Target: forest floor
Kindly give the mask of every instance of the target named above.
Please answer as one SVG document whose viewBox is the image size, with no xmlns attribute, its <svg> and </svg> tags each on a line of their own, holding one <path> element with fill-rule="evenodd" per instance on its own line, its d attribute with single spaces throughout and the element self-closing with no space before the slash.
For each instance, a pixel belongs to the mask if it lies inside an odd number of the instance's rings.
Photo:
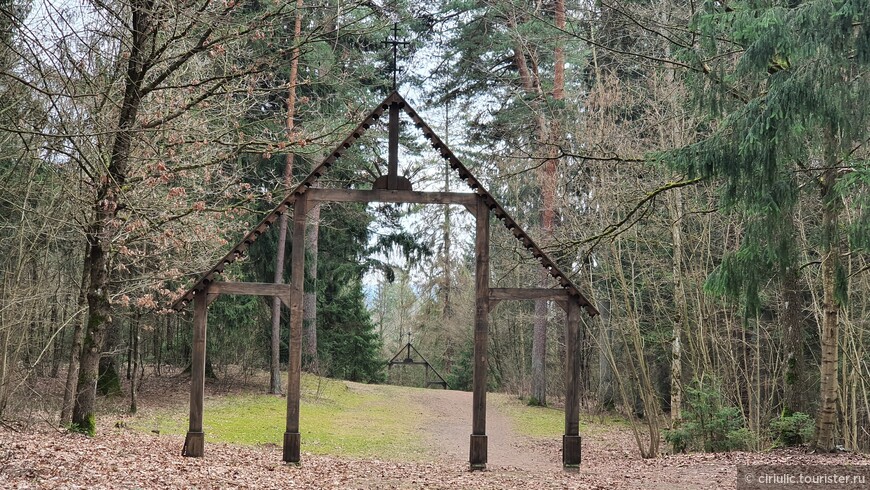
<svg viewBox="0 0 870 490">
<path fill-rule="evenodd" d="M 581 431 L 583 438 L 583 462 L 578 471 L 564 471 L 561 466 L 561 441 L 556 410 L 525 407 L 517 398 L 491 393 L 488 398 L 487 424 L 489 461 L 486 471 L 468 472 L 467 454 L 471 422 L 471 393 L 342 383 L 350 394 L 362 400 L 329 413 L 337 425 L 356 425 L 347 429 L 361 434 L 363 438 L 382 427 L 365 410 L 395 412 L 391 419 L 405 426 L 396 445 L 379 449 L 382 455 L 350 456 L 328 446 L 306 445 L 306 433 L 303 428 L 303 462 L 295 466 L 281 463 L 281 448 L 274 443 L 236 444 L 210 440 L 207 426 L 205 458 L 181 458 L 182 434 L 164 423 L 164 430 L 146 430 L 158 414 L 170 414 L 181 425 L 186 423 L 187 383 L 180 379 L 150 383 L 139 398 L 140 413 L 130 417 L 106 404 L 98 421 L 98 434 L 91 438 L 37 424 L 3 423 L 0 427 L 0 488 L 397 488 L 480 488 L 701 489 L 738 488 L 738 465 L 862 465 L 870 483 L 870 457 L 846 452 L 833 455 L 813 454 L 802 448 L 755 453 L 681 454 L 645 460 L 639 456 L 630 428 L 606 416 L 584 416 Z M 261 385 L 230 386 L 212 387 L 211 403 L 207 400 L 205 418 L 230 396 L 265 397 Z M 251 418 L 259 417 L 255 410 L 250 411 Z M 275 428 L 277 435 L 284 431 L 282 426 Z"/>
</svg>

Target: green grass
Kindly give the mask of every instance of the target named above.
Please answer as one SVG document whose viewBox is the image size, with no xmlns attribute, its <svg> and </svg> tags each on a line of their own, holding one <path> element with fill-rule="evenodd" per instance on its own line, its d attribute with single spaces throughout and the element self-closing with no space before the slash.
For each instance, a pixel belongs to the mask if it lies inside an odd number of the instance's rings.
<svg viewBox="0 0 870 490">
<path fill-rule="evenodd" d="M 564 412 L 558 409 L 536 406 L 529 406 L 523 401 L 513 396 L 505 394 L 491 394 L 491 399 L 507 417 L 511 419 L 517 432 L 527 436 L 539 438 L 550 438 L 558 436 L 564 433 Z M 581 431 L 583 425 L 581 420 Z"/>
<path fill-rule="evenodd" d="M 492 403 L 496 403 L 501 411 L 512 421 L 517 432 L 527 436 L 539 438 L 550 438 L 559 436 L 564 433 L 565 416 L 563 408 L 555 408 L 535 406 L 530 406 L 523 400 L 511 395 L 495 393 L 490 395 Z M 580 418 L 580 435 L 603 431 L 607 431 L 616 426 L 628 427 L 628 423 L 620 416 L 611 414 L 589 415 L 581 413 Z"/>
<path fill-rule="evenodd" d="M 363 389 L 351 389 L 343 382 L 303 375 L 303 396 L 300 408 L 300 428 L 303 452 L 365 458 L 398 459 L 423 459 L 425 452 L 424 445 L 420 443 L 418 409 L 402 399 L 401 393 L 383 386 L 367 386 Z M 264 394 L 210 396 L 205 399 L 203 428 L 207 441 L 253 445 L 282 443 L 285 428 L 286 402 L 284 397 Z M 162 433 L 185 434 L 187 429 L 187 406 L 155 414 L 132 423 L 141 430 L 158 430 Z"/>
</svg>

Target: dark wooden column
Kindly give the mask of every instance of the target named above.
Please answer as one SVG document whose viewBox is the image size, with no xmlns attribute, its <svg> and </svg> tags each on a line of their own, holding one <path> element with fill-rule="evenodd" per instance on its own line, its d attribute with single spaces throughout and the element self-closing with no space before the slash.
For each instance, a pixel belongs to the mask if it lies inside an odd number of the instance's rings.
<svg viewBox="0 0 870 490">
<path fill-rule="evenodd" d="M 388 178 L 387 189 L 394 190 L 398 188 L 398 151 L 399 129 L 399 113 L 400 109 L 398 103 L 393 102 L 389 108 L 388 133 Z"/>
<path fill-rule="evenodd" d="M 581 461 L 581 438 L 579 434 L 579 386 L 580 378 L 578 352 L 579 354 L 580 308 L 579 304 L 572 300 L 567 302 L 566 309 L 565 341 L 566 347 L 566 365 L 565 374 L 566 378 L 565 411 L 565 433 L 563 437 L 563 464 L 565 468 L 578 468 Z"/>
<path fill-rule="evenodd" d="M 472 419 L 472 433 L 470 437 L 470 466 L 472 470 L 485 469 L 487 462 L 486 409 L 486 395 L 489 297 L 489 234 L 490 212 L 483 198 L 479 198 L 476 210 L 476 234 L 475 241 L 476 263 L 476 301 L 474 339 L 473 396 Z"/>
<path fill-rule="evenodd" d="M 300 440 L 299 424 L 301 376 L 301 347 L 303 319 L 304 275 L 304 243 L 306 223 L 307 199 L 302 195 L 295 201 L 294 208 L 292 237 L 290 311 L 290 332 L 286 427 L 283 444 L 283 461 L 296 463 L 300 461 Z"/>
<path fill-rule="evenodd" d="M 183 456 L 202 457 L 204 453 L 203 410 L 205 370 L 207 319 L 208 297 L 208 284 L 203 289 L 197 291 L 194 297 L 192 362 L 191 367 L 190 407 L 189 418 L 189 426 L 182 452 Z"/>
</svg>

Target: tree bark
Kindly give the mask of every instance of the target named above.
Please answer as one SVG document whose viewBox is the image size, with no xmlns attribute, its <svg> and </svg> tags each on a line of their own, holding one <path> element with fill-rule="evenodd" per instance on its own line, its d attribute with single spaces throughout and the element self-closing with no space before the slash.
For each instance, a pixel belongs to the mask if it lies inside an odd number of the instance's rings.
<svg viewBox="0 0 870 490">
<path fill-rule="evenodd" d="M 558 35 L 554 51 L 554 74 L 552 96 L 557 113 L 552 116 L 548 124 L 539 110 L 539 144 L 546 145 L 544 152 L 546 158 L 539 174 L 542 195 L 541 222 L 543 244 L 552 240 L 555 217 L 556 167 L 559 155 L 561 127 L 558 111 L 564 97 L 564 83 L 565 53 L 561 35 Z M 547 404 L 546 346 L 548 322 L 548 301 L 538 299 L 535 303 L 532 356 L 532 395 L 537 403 L 543 406 Z M 529 67 L 524 64 L 519 66 L 521 72 L 526 71 L 524 86 L 528 89 L 530 83 L 539 94 L 543 95 L 540 79 L 536 69 L 529 71 Z M 565 28 L 565 0 L 556 0 L 554 7 L 555 27 L 561 30 Z M 544 269 L 539 275 L 539 287 L 548 287 L 550 278 Z"/>
<path fill-rule="evenodd" d="M 114 396 L 122 394 L 121 380 L 119 372 L 117 356 L 121 342 L 120 331 L 120 326 L 111 321 L 106 327 L 102 349 L 102 354 L 99 360 L 98 367 L 97 394 L 105 396 Z"/>
<path fill-rule="evenodd" d="M 62 346 L 64 342 L 66 329 L 62 328 L 52 341 L 52 353 L 50 377 L 53 378 L 57 378 L 59 372 L 60 362 L 62 355 Z M 58 305 L 52 305 L 51 321 L 48 328 L 57 328 L 59 318 L 58 315 Z M 68 297 L 63 300 L 64 307 L 63 305 L 62 317 L 66 318 L 69 301 Z"/>
<path fill-rule="evenodd" d="M 77 389 L 71 423 L 84 433 L 93 434 L 95 430 L 94 416 L 98 367 L 106 330 L 112 322 L 109 294 L 109 254 L 119 203 L 119 193 L 126 179 L 131 148 L 131 141 L 142 95 L 141 89 L 145 74 L 146 46 L 155 34 L 151 28 L 150 12 L 153 6 L 153 0 L 131 2 L 132 15 L 131 30 L 132 39 L 125 80 L 124 93 L 106 175 L 101 180 L 94 206 L 94 217 L 86 231 L 88 253 L 85 259 L 85 267 L 89 274 L 87 298 L 89 314 L 84 336 Z"/>
<path fill-rule="evenodd" d="M 303 0 L 297 0 L 296 6 L 294 30 L 294 47 L 292 54 L 288 84 L 286 130 L 288 139 L 294 128 L 296 89 L 298 74 L 298 63 L 300 52 L 298 45 L 301 35 L 302 10 Z M 271 333 L 270 386 L 269 393 L 278 394 L 282 392 L 280 376 L 280 334 L 281 300 L 275 296 L 272 304 Z M 279 218 L 278 237 L 278 247 L 276 253 L 276 261 L 274 279 L 274 283 L 283 283 L 285 263 L 286 241 L 288 222 L 287 213 L 282 213 Z M 290 152 L 286 156 L 283 180 L 286 189 L 289 193 L 292 181 L 292 173 L 294 162 L 294 153 Z"/>
<path fill-rule="evenodd" d="M 451 299 L 452 280 L 451 261 L 451 211 L 449 205 L 445 205 L 442 230 L 443 240 L 442 283 L 442 299 L 441 322 L 442 328 L 445 328 L 445 345 L 443 359 L 443 369 L 446 374 L 451 374 L 454 353 L 452 333 L 449 328 L 451 318 L 453 314 Z M 450 192 L 450 178 L 451 170 L 448 163 L 444 164 L 444 192 Z M 445 113 L 445 144 L 449 139 L 449 113 Z"/>
<path fill-rule="evenodd" d="M 303 363 L 305 371 L 318 373 L 317 339 L 317 276 L 320 213 L 321 205 L 314 203 L 308 215 L 308 230 L 305 237 L 307 280 L 303 301 L 303 317 L 304 355 Z"/>
<path fill-rule="evenodd" d="M 783 301 L 781 313 L 785 356 L 785 374 L 783 382 L 783 414 L 788 415 L 804 411 L 802 390 L 804 380 L 805 364 L 803 346 L 802 304 L 800 278 L 795 267 L 791 267 L 786 271 L 782 284 Z"/>
<path fill-rule="evenodd" d="M 837 234 L 838 218 L 837 199 L 834 189 L 836 181 L 836 167 L 835 163 L 829 165 L 822 179 L 822 222 L 825 245 L 826 249 L 822 259 L 823 305 L 823 316 L 821 338 L 820 395 L 820 406 L 817 418 L 817 432 L 815 444 L 817 449 L 827 452 L 833 451 L 835 446 L 834 426 L 836 422 L 836 410 L 838 394 L 838 317 L 839 307 L 836 295 L 836 273 L 839 266 L 840 247 Z"/>
<path fill-rule="evenodd" d="M 130 413 L 134 415 L 137 411 L 137 392 L 139 385 L 140 378 L 138 376 L 138 372 L 141 361 L 140 344 L 140 315 L 137 314 L 137 318 L 131 328 L 132 345 L 131 350 L 131 360 L 132 368 L 130 372 Z"/>
<path fill-rule="evenodd" d="M 598 384 L 597 396 L 599 405 L 605 410 L 611 410 L 615 407 L 614 390 L 614 374 L 610 360 L 613 356 L 612 348 L 613 330 L 610 322 L 611 318 L 610 312 L 611 304 L 608 292 L 605 290 L 602 295 L 597 296 L 596 305 L 599 311 L 598 330 Z"/>
<path fill-rule="evenodd" d="M 70 423 L 72 415 L 74 397 L 75 397 L 83 339 L 83 334 L 87 317 L 84 311 L 87 299 L 87 284 L 89 273 L 89 257 L 86 250 L 86 259 L 82 274 L 77 303 L 77 308 L 82 310 L 80 319 L 75 323 L 70 350 L 69 362 L 60 419 L 60 424 L 65 425 Z"/>
<path fill-rule="evenodd" d="M 683 204 L 681 188 L 674 188 L 670 194 L 670 206 L 671 228 L 673 251 L 672 261 L 674 294 L 676 313 L 673 324 L 673 330 L 671 360 L 670 408 L 671 422 L 674 426 L 679 425 L 681 418 L 682 384 L 682 337 L 688 315 L 688 307 L 683 282 L 682 262 L 683 258 L 682 231 L 682 210 Z"/>
<path fill-rule="evenodd" d="M 532 346 L 532 360 L 531 364 L 532 376 L 532 400 L 532 404 L 543 406 L 547 406 L 547 372 L 546 368 L 547 328 L 548 302 L 545 300 L 535 300 L 534 315 Z M 538 278 L 546 279 L 546 273 L 542 273 Z"/>
</svg>

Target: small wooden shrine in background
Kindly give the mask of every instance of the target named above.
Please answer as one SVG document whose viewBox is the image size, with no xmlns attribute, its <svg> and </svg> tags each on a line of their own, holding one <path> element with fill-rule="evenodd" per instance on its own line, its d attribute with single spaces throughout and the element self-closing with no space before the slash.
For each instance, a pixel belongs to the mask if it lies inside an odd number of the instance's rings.
<svg viewBox="0 0 870 490">
<path fill-rule="evenodd" d="M 408 341 L 388 362 L 388 369 L 392 369 L 393 366 L 411 366 L 420 365 L 424 366 L 424 387 L 428 388 L 431 386 L 439 385 L 444 389 L 448 389 L 448 383 L 411 343 L 411 332 L 407 332 Z M 436 378 L 430 380 L 429 377 L 430 370 Z M 398 359 L 404 352 L 405 358 L 400 360 Z M 418 361 L 413 357 L 412 353 L 417 355 Z"/>
</svg>

